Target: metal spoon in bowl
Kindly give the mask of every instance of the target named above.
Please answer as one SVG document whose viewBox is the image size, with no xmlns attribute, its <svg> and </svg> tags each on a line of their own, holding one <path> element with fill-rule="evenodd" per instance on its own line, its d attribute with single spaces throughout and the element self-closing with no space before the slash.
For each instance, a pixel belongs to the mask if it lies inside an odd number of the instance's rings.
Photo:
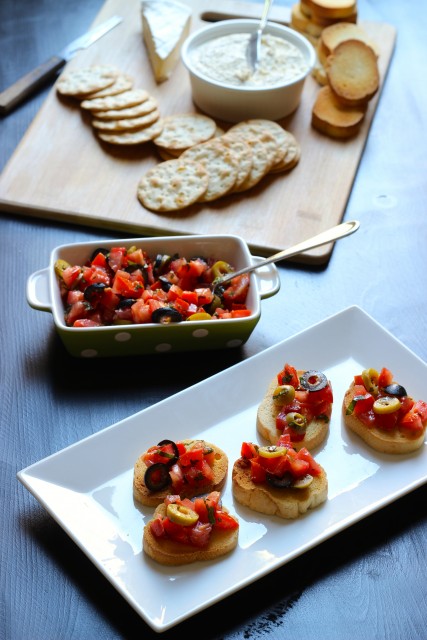
<svg viewBox="0 0 427 640">
<path fill-rule="evenodd" d="M 252 265 L 239 270 L 227 274 L 218 278 L 212 283 L 211 288 L 213 290 L 231 280 L 235 277 L 245 273 L 249 273 L 264 266 L 296 255 L 323 245 L 354 233 L 358 229 L 361 224 L 357 221 L 348 221 L 335 226 L 317 235 L 290 247 Z"/>
<path fill-rule="evenodd" d="M 247 58 L 252 74 L 255 73 L 258 67 L 261 54 L 261 39 L 263 31 L 266 25 L 269 12 L 273 0 L 264 0 L 264 7 L 260 22 L 256 31 L 250 35 L 249 42 L 247 48 Z"/>
</svg>

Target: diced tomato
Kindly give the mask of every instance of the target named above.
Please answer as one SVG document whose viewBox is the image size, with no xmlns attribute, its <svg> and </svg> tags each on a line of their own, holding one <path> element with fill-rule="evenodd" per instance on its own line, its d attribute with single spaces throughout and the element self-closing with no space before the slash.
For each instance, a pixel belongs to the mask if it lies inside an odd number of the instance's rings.
<svg viewBox="0 0 427 640">
<path fill-rule="evenodd" d="M 250 460 L 251 470 L 251 478 L 254 483 L 260 483 L 265 482 L 266 478 L 266 471 L 257 461 L 260 458 Z"/>
<path fill-rule="evenodd" d="M 107 260 L 105 254 L 101 251 L 99 251 L 94 258 L 91 263 L 92 266 L 98 266 L 103 268 L 107 270 L 108 266 Z"/>
<path fill-rule="evenodd" d="M 249 442 L 243 442 L 241 448 L 241 450 L 240 455 L 245 458 L 250 459 L 255 457 L 258 455 L 256 447 L 253 443 Z"/>
<path fill-rule="evenodd" d="M 419 431 L 424 429 L 427 423 L 427 403 L 423 401 L 417 401 L 409 411 L 401 418 L 400 422 L 400 426 L 406 429 L 413 431 Z"/>
<path fill-rule="evenodd" d="M 294 367 L 286 363 L 281 371 L 277 374 L 278 384 L 281 385 L 286 384 L 291 385 L 296 389 L 299 385 L 299 380 L 298 376 L 297 371 Z"/>
<path fill-rule="evenodd" d="M 185 290 L 187 291 L 182 291 L 181 299 L 190 304 L 192 304 L 197 305 L 198 301 L 198 296 L 196 292 L 194 291 L 189 291 Z"/>
<path fill-rule="evenodd" d="M 210 537 L 212 530 L 212 525 L 209 523 L 202 523 L 198 521 L 194 527 L 185 527 L 190 530 L 188 532 L 188 538 L 190 543 L 195 546 L 203 548 L 208 545 Z"/>
<path fill-rule="evenodd" d="M 115 247 L 110 249 L 108 257 L 108 263 L 110 268 L 115 272 L 124 269 L 128 264 L 127 256 L 127 252 L 126 248 L 122 247 Z"/>
<path fill-rule="evenodd" d="M 360 414 L 365 413 L 371 410 L 375 400 L 374 396 L 373 396 L 365 390 L 363 395 L 354 395 L 355 404 L 354 409 L 354 413 L 356 416 L 360 416 Z"/>
<path fill-rule="evenodd" d="M 181 465 L 185 467 L 193 464 L 198 461 L 202 461 L 204 457 L 202 446 L 197 448 L 188 450 L 180 456 L 179 461 Z"/>
<path fill-rule="evenodd" d="M 223 296 L 224 303 L 226 307 L 230 309 L 233 303 L 244 303 L 246 299 L 249 288 L 250 278 L 249 274 L 244 274 L 235 277 L 231 280 L 231 284 L 225 290 Z"/>
<path fill-rule="evenodd" d="M 218 509 L 215 513 L 215 526 L 219 529 L 225 530 L 229 530 L 238 529 L 239 525 L 235 518 L 234 518 L 228 513 L 222 509 Z"/>
<path fill-rule="evenodd" d="M 183 290 L 178 285 L 174 284 L 169 288 L 169 290 L 167 293 L 167 298 L 169 301 L 173 301 L 177 299 L 178 298 L 182 298 L 183 296 Z"/>
<path fill-rule="evenodd" d="M 68 289 L 70 289 L 77 285 L 81 278 L 82 271 L 80 266 L 70 266 L 63 270 L 61 274 L 62 279 Z"/>
<path fill-rule="evenodd" d="M 375 413 L 375 427 L 386 430 L 391 430 L 395 428 L 397 424 L 399 415 L 399 410 L 391 413 L 381 414 Z"/>
<path fill-rule="evenodd" d="M 114 293 L 118 294 L 124 298 L 140 298 L 142 294 L 144 289 L 144 285 L 140 280 L 136 278 L 132 278 L 126 271 L 118 270 L 114 278 L 112 288 Z"/>
<path fill-rule="evenodd" d="M 231 317 L 234 318 L 240 318 L 247 317 L 251 315 L 251 311 L 247 309 L 233 309 L 231 312 Z"/>
<path fill-rule="evenodd" d="M 201 522 L 207 522 L 209 521 L 208 510 L 207 504 L 205 499 L 201 497 L 198 497 L 194 499 L 194 509 L 199 516 L 199 518 Z"/>
<path fill-rule="evenodd" d="M 164 536 L 165 530 L 163 524 L 163 519 L 161 515 L 159 515 L 153 519 L 150 523 L 150 528 L 152 533 L 155 537 L 160 538 Z"/>
<path fill-rule="evenodd" d="M 319 476 L 322 472 L 322 468 L 313 457 L 307 449 L 304 447 L 299 450 L 298 455 L 299 459 L 307 461 L 309 464 L 309 473 L 314 476 Z"/>
<path fill-rule="evenodd" d="M 82 328 L 87 327 L 93 327 L 102 326 L 102 322 L 97 322 L 93 320 L 87 318 L 87 319 L 82 318 L 77 320 L 73 323 L 73 327 L 78 327 Z"/>
<path fill-rule="evenodd" d="M 66 313 L 66 322 L 69 326 L 73 326 L 76 321 L 87 317 L 88 312 L 89 304 L 83 301 L 78 301 L 71 305 L 71 306 Z"/>
<path fill-rule="evenodd" d="M 310 469 L 310 464 L 307 460 L 301 459 L 298 457 L 294 457 L 288 456 L 287 460 L 288 464 L 288 468 L 294 477 L 301 477 L 309 473 Z"/>
<path fill-rule="evenodd" d="M 141 265 L 145 265 L 146 261 L 144 252 L 140 249 L 136 249 L 136 250 L 132 252 L 127 254 L 127 258 L 128 264 L 133 263 Z"/>
<path fill-rule="evenodd" d="M 312 404 L 319 403 L 333 403 L 333 395 L 332 388 L 329 382 L 323 389 L 316 391 L 310 391 L 309 393 L 308 402 Z"/>
<path fill-rule="evenodd" d="M 142 324 L 151 322 L 151 313 L 150 306 L 142 300 L 138 300 L 132 305 L 131 310 L 133 322 L 136 324 Z"/>
<path fill-rule="evenodd" d="M 213 292 L 208 288 L 197 288 L 194 290 L 197 295 L 197 303 L 199 306 L 203 306 L 211 303 L 213 299 Z"/>
<path fill-rule="evenodd" d="M 393 382 L 393 376 L 390 370 L 386 368 L 382 368 L 379 374 L 378 383 L 379 388 L 383 388 L 387 386 Z"/>
</svg>

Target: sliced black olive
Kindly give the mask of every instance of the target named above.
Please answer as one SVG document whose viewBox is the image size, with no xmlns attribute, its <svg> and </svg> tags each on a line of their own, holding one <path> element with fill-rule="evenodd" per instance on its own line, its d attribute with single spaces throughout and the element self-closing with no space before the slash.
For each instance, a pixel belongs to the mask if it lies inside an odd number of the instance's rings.
<svg viewBox="0 0 427 640">
<path fill-rule="evenodd" d="M 301 386 L 306 390 L 311 391 L 318 391 L 325 388 L 328 383 L 327 379 L 324 373 L 314 370 L 307 371 L 301 376 L 300 381 Z"/>
<path fill-rule="evenodd" d="M 90 285 L 85 289 L 84 294 L 84 298 L 93 305 L 95 303 L 99 300 L 103 293 L 106 287 L 106 283 L 95 283 Z"/>
<path fill-rule="evenodd" d="M 118 309 L 126 309 L 131 307 L 136 301 L 134 298 L 124 298 L 120 300 L 117 306 Z"/>
<path fill-rule="evenodd" d="M 179 312 L 175 309 L 170 307 L 162 307 L 153 311 L 152 316 L 152 321 L 155 323 L 165 324 L 182 322 L 183 318 Z"/>
<path fill-rule="evenodd" d="M 91 256 L 90 261 L 92 262 L 96 257 L 99 253 L 101 253 L 105 256 L 107 256 L 109 254 L 109 250 L 101 247 L 94 250 Z"/>
<path fill-rule="evenodd" d="M 399 384 L 395 383 L 392 383 L 384 388 L 385 393 L 390 396 L 394 396 L 398 397 L 407 396 L 407 393 L 405 388 Z"/>
<path fill-rule="evenodd" d="M 174 457 L 169 459 L 167 463 L 169 465 L 173 464 L 178 460 L 179 456 L 179 451 L 177 446 L 175 442 L 171 440 L 165 439 L 161 441 L 160 441 L 157 446 L 160 446 L 171 445 L 173 449 L 174 455 Z"/>
<path fill-rule="evenodd" d="M 168 292 L 172 285 L 168 277 L 163 275 L 159 277 L 159 281 L 161 285 L 161 289 L 166 292 Z"/>
<path fill-rule="evenodd" d="M 266 472 L 266 478 L 267 482 L 272 486 L 278 488 L 287 488 L 291 486 L 293 481 L 293 477 L 291 473 L 287 472 L 281 477 L 276 476 L 273 474 Z"/>
<path fill-rule="evenodd" d="M 166 487 L 171 483 L 171 478 L 169 474 L 169 469 L 168 465 L 161 463 L 156 463 L 147 468 L 144 477 L 144 483 L 147 488 L 151 491 L 158 491 Z"/>
<path fill-rule="evenodd" d="M 156 258 L 154 262 L 154 271 L 156 275 L 158 275 L 167 272 L 165 271 L 169 269 L 169 266 L 172 260 L 172 256 L 165 254 L 157 254 Z"/>
</svg>

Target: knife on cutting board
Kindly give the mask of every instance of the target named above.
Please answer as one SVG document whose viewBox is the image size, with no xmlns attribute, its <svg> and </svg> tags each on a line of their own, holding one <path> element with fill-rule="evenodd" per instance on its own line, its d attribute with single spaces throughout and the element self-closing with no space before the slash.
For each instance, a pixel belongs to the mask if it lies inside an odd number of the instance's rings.
<svg viewBox="0 0 427 640">
<path fill-rule="evenodd" d="M 5 115 L 22 102 L 46 81 L 53 76 L 79 51 L 88 47 L 112 29 L 122 22 L 123 18 L 119 16 L 113 16 L 73 41 L 58 54 L 51 57 L 21 78 L 12 85 L 0 93 L 0 116 Z"/>
</svg>

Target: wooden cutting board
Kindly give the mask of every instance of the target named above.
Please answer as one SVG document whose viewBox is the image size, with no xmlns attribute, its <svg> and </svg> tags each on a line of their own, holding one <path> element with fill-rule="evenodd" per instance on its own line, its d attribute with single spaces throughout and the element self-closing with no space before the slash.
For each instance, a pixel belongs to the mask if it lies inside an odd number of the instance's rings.
<svg viewBox="0 0 427 640">
<path fill-rule="evenodd" d="M 362 130 L 355 139 L 344 141 L 329 139 L 310 128 L 311 110 L 319 86 L 311 76 L 306 81 L 300 108 L 280 123 L 296 136 L 302 147 L 301 161 L 291 172 L 265 178 L 257 187 L 243 194 L 230 195 L 210 204 L 194 205 L 178 213 L 156 214 L 145 209 L 136 198 L 138 179 L 160 159 L 152 143 L 125 149 L 99 143 L 78 104 L 59 100 L 54 87 L 0 177 L 0 210 L 21 214 L 122 231 L 127 235 L 150 236 L 219 233 L 239 234 L 247 241 L 253 253 L 268 255 L 320 232 L 340 222 L 343 216 L 380 94 L 371 101 Z M 97 63 L 112 63 L 135 78 L 135 87 L 146 89 L 158 99 L 162 116 L 196 110 L 192 102 L 188 75 L 180 61 L 169 81 L 156 85 L 142 39 L 139 0 L 108 0 L 96 18 L 95 25 L 115 14 L 123 16 L 123 23 L 73 59 L 66 68 L 78 68 Z M 202 18 L 259 17 L 261 4 L 216 0 L 214 13 L 208 0 L 186 0 L 193 10 L 192 29 L 196 30 L 206 24 Z M 379 63 L 382 86 L 392 55 L 396 34 L 394 27 L 381 23 L 366 23 L 361 15 L 360 23 L 377 44 L 380 52 Z M 310 264 L 321 264 L 328 261 L 334 247 L 330 244 L 299 256 L 296 260 Z M 270 19 L 285 24 L 289 24 L 290 8 L 273 6 Z"/>
</svg>

